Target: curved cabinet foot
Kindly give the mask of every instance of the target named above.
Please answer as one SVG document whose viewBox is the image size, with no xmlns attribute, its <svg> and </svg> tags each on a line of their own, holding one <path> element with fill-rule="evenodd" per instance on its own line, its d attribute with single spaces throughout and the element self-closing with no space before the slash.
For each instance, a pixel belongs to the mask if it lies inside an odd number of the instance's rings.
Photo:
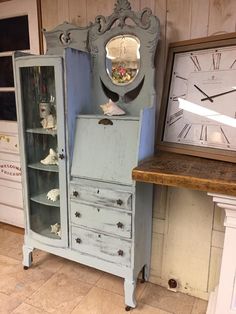
<svg viewBox="0 0 236 314">
<path fill-rule="evenodd" d="M 33 248 L 29 247 L 25 245 L 23 245 L 23 265 L 25 270 L 27 270 L 32 264 L 33 259 L 32 256 Z"/>
<path fill-rule="evenodd" d="M 124 284 L 125 300 L 125 304 L 127 305 L 125 309 L 128 311 L 132 308 L 135 308 L 137 303 L 135 297 L 135 296 L 136 280 L 129 280 L 125 279 Z"/>
</svg>

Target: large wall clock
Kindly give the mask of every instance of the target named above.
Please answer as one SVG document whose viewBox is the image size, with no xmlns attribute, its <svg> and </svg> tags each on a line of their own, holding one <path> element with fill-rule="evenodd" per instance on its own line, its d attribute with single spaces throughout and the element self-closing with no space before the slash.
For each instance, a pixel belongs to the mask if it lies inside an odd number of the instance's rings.
<svg viewBox="0 0 236 314">
<path fill-rule="evenodd" d="M 211 37 L 195 40 L 176 43 L 170 46 L 168 55 L 166 77 L 160 118 L 159 131 L 159 145 L 161 149 L 187 154 L 234 162 L 236 162 L 236 33 L 228 35 Z"/>
</svg>

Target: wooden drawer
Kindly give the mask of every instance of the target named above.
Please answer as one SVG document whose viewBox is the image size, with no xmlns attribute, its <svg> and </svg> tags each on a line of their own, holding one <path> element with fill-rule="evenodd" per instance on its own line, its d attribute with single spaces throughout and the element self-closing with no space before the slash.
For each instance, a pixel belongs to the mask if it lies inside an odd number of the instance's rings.
<svg viewBox="0 0 236 314">
<path fill-rule="evenodd" d="M 72 239 L 71 248 L 82 253 L 85 253 L 113 263 L 129 267 L 131 262 L 131 244 L 128 240 L 120 239 L 113 237 L 100 233 L 94 232 L 80 228 L 72 226 Z"/>
<path fill-rule="evenodd" d="M 132 194 L 127 192 L 119 191 L 115 191 L 107 189 L 91 187 L 86 187 L 78 185 L 71 183 L 70 186 L 70 191 L 71 199 L 93 203 L 95 203 L 99 205 L 111 206 L 117 208 L 121 208 L 127 210 L 131 210 L 132 200 Z"/>
<path fill-rule="evenodd" d="M 71 222 L 75 224 L 93 229 L 97 229 L 99 231 L 104 232 L 111 233 L 115 235 L 124 237 L 131 238 L 131 220 L 132 216 L 131 213 L 123 212 L 111 208 L 97 207 L 76 202 L 71 202 Z"/>
</svg>

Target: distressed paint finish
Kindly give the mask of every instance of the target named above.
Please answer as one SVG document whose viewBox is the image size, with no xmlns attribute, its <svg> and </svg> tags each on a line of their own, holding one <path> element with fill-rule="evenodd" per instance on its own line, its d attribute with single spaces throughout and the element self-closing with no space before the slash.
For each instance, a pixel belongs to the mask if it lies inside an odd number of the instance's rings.
<svg viewBox="0 0 236 314">
<path fill-rule="evenodd" d="M 167 47 L 170 40 L 174 42 L 180 39 L 186 39 L 209 36 L 218 33 L 235 32 L 235 26 L 236 15 L 235 4 L 235 0 L 217 0 L 191 0 L 191 4 L 187 1 L 182 1 L 183 5 L 178 5 L 179 0 L 157 0 L 153 1 L 149 0 L 147 5 L 154 9 L 150 4 L 154 1 L 155 9 L 155 15 L 158 16 L 161 22 L 161 39 L 156 60 L 157 65 L 156 74 L 157 98 L 157 110 L 159 106 L 162 94 L 163 82 L 163 78 L 165 70 L 165 62 L 167 54 Z M 58 5 L 58 0 L 41 0 L 42 4 L 43 18 L 43 27 L 48 30 L 65 21 L 59 20 L 57 15 Z M 80 24 L 80 20 L 89 22 L 92 18 L 86 16 L 90 14 L 91 6 L 90 0 L 86 0 L 71 1 L 65 0 L 74 12 L 67 20 L 71 22 L 76 20 L 77 15 L 82 16 L 77 20 L 79 25 L 86 25 L 84 22 Z M 166 213 L 165 199 L 170 197 L 166 187 L 155 186 L 154 207 L 154 215 L 164 221 L 166 221 L 166 227 L 168 227 L 168 217 Z M 210 261 L 207 255 L 205 258 L 209 261 L 209 267 L 210 279 L 209 292 L 218 283 L 218 271 L 219 267 L 214 265 L 220 265 L 221 248 L 217 248 L 219 253 L 214 254 L 214 247 L 212 247 L 212 256 L 215 262 Z M 169 275 L 161 272 L 162 266 L 159 265 L 159 259 L 153 257 L 152 262 L 152 281 L 167 286 L 167 281 L 156 278 L 165 278 Z M 166 242 L 166 247 L 159 243 L 154 230 L 153 239 L 153 256 L 161 256 L 167 250 L 173 250 Z M 223 229 L 222 219 L 218 221 L 218 217 L 224 213 L 222 209 L 216 209 L 216 215 L 214 215 L 214 227 L 216 220 L 219 228 Z M 182 253 L 185 249 L 184 243 L 173 258 L 182 262 Z M 103 0 L 104 7 L 103 14 L 107 15 L 111 13 L 105 8 L 113 1 L 107 0 Z M 175 216 L 174 221 L 176 226 L 184 223 L 180 218 Z M 191 269 L 186 269 L 183 273 L 191 271 L 193 276 L 199 277 L 200 274 Z M 141 9 L 146 5 L 147 0 L 141 0 Z M 180 201 L 180 205 L 188 211 L 184 201 Z M 199 292 L 194 290 L 188 293 L 199 296 Z M 184 195 L 184 190 L 179 188 L 177 193 Z M 160 234 L 160 241 L 163 241 L 164 233 Z M 205 227 L 209 229 L 213 228 L 212 223 Z M 206 240 L 199 233 L 199 237 L 204 241 Z M 185 10 L 185 2 L 188 13 L 184 14 Z M 159 197 L 163 200 L 160 205 Z M 198 199 L 195 199 L 195 203 L 198 204 Z M 207 244 L 211 247 L 211 241 Z M 175 207 L 169 209 L 174 211 Z M 190 216 L 189 218 L 191 223 L 192 219 Z M 171 9 L 174 5 L 174 10 Z M 170 230 L 169 232 L 175 232 Z M 183 200 L 183 198 L 178 199 Z"/>
<path fill-rule="evenodd" d="M 137 164 L 137 149 L 139 126 L 139 120 L 124 119 L 113 117 L 108 118 L 112 123 L 112 125 L 104 125 L 100 123 L 104 117 L 90 116 L 79 116 L 77 120 L 77 127 L 75 135 L 75 142 L 78 143 L 75 147 L 74 156 L 74 161 L 72 167 L 72 176 L 91 178 L 98 180 L 114 182 L 125 184 L 131 184 L 132 182 L 131 174 L 130 170 Z M 94 156 L 96 156 L 96 163 L 94 163 Z"/>
<path fill-rule="evenodd" d="M 108 261 L 115 264 L 118 264 L 118 266 L 123 266 L 130 267 L 131 263 L 131 242 L 120 238 L 116 238 L 106 234 L 102 233 L 94 232 L 88 229 L 84 229 L 72 226 L 71 243 L 71 248 L 87 255 L 98 257 L 102 260 Z M 112 272 L 111 268 L 109 272 Z"/>
<path fill-rule="evenodd" d="M 120 209 L 131 210 L 132 208 L 132 193 L 116 190 L 104 189 L 104 188 L 88 186 L 80 185 L 71 181 L 70 186 L 70 196 L 72 200 L 82 201 L 93 202 L 101 206 L 111 206 Z"/>
<path fill-rule="evenodd" d="M 88 228 L 95 229 L 101 232 L 111 233 L 115 235 L 127 238 L 131 238 L 131 221 L 132 217 L 131 214 L 123 211 L 117 211 L 116 209 L 103 207 L 99 206 L 93 206 L 77 202 L 71 202 L 71 222 L 79 226 L 83 226 Z"/>
</svg>

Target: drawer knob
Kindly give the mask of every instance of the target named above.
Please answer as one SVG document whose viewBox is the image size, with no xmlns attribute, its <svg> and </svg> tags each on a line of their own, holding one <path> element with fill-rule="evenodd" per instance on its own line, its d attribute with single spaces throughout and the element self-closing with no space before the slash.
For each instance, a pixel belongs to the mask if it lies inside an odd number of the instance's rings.
<svg viewBox="0 0 236 314">
<path fill-rule="evenodd" d="M 123 203 L 124 202 L 120 199 L 119 199 L 116 201 L 117 205 L 121 206 Z"/>
<path fill-rule="evenodd" d="M 119 256 L 123 256 L 124 254 L 123 250 L 119 249 L 121 250 L 117 250 L 119 251 L 117 252 Z"/>
<path fill-rule="evenodd" d="M 80 244 L 82 242 L 80 238 L 77 238 L 75 239 L 76 243 Z"/>
<path fill-rule="evenodd" d="M 80 213 L 76 211 L 75 213 L 75 217 L 77 217 L 77 218 L 81 217 L 81 214 Z"/>
<path fill-rule="evenodd" d="M 74 192 L 73 190 L 73 196 L 78 197 L 79 193 L 75 190 Z"/>
<path fill-rule="evenodd" d="M 59 159 L 63 160 L 65 157 L 63 153 L 61 153 L 58 155 Z"/>
<path fill-rule="evenodd" d="M 124 227 L 123 223 L 119 222 L 117 224 L 118 229 L 119 228 L 123 228 Z"/>
</svg>

